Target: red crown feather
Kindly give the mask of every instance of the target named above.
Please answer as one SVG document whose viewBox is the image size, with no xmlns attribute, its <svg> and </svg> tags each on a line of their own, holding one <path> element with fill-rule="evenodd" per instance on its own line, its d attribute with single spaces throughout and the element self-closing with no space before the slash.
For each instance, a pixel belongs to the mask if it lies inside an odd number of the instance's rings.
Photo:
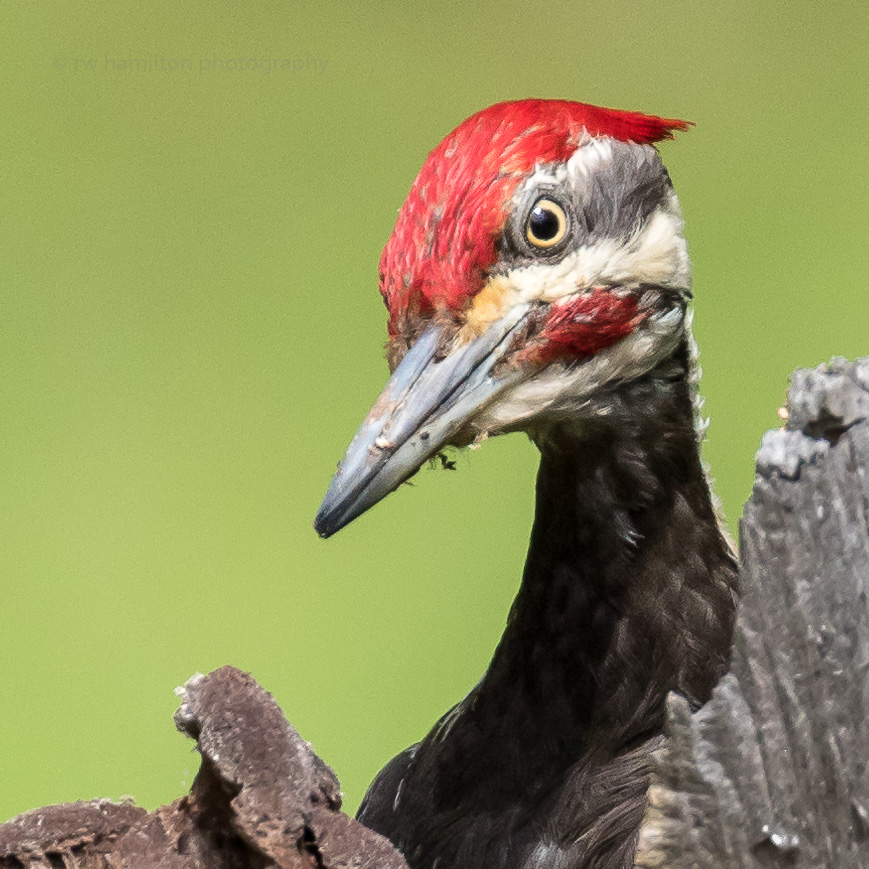
<svg viewBox="0 0 869 869">
<path fill-rule="evenodd" d="M 400 324 L 412 306 L 426 312 L 440 304 L 455 310 L 484 286 L 486 271 L 496 262 L 496 243 L 507 216 L 507 206 L 516 187 L 535 165 L 568 160 L 585 136 L 612 137 L 622 141 L 649 144 L 673 138 L 673 132 L 687 130 L 689 122 L 559 100 L 530 99 L 496 104 L 466 119 L 430 153 L 400 211 L 394 231 L 383 252 L 380 264 L 381 291 L 390 313 L 390 335 L 396 336 Z"/>
</svg>

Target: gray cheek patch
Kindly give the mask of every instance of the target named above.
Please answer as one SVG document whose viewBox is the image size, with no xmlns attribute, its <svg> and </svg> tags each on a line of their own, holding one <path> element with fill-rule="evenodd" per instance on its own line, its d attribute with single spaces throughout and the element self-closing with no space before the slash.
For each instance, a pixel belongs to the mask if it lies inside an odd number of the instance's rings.
<svg viewBox="0 0 869 869">
<path fill-rule="evenodd" d="M 641 146 L 610 140 L 613 158 L 601 160 L 586 176 L 577 171 L 566 182 L 568 196 L 574 204 L 581 223 L 579 244 L 592 244 L 604 239 L 622 239 L 631 236 L 650 215 L 666 201 L 671 187 L 669 176 L 656 151 L 651 146 Z"/>
<path fill-rule="evenodd" d="M 551 171 L 537 171 L 520 188 L 514 200 L 514 209 L 499 245 L 499 259 L 490 274 L 503 274 L 515 268 L 542 262 L 557 262 L 581 246 L 592 245 L 606 239 L 628 240 L 655 211 L 667 202 L 672 188 L 668 173 L 654 148 L 607 139 L 607 153 L 589 167 L 582 166 L 582 149 L 576 153 L 579 160 L 549 167 Z M 557 250 L 533 250 L 523 240 L 528 212 L 540 195 L 559 200 L 571 214 L 573 226 L 565 244 Z"/>
</svg>

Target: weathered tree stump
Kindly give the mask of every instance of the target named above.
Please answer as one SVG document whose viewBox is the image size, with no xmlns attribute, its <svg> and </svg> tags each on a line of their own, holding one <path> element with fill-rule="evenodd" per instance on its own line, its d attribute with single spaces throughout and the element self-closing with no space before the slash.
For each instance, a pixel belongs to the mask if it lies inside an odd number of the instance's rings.
<svg viewBox="0 0 869 869">
<path fill-rule="evenodd" d="M 692 715 L 684 698 L 670 696 L 667 736 L 659 742 L 636 866 L 640 869 L 759 869 L 764 866 L 809 869 L 861 869 L 869 864 L 869 531 L 869 358 L 851 365 L 841 361 L 793 375 L 786 428 L 768 432 L 758 453 L 756 482 L 741 524 L 742 597 L 731 669 L 705 707 Z M 227 869 L 376 867 L 406 869 L 406 863 L 387 841 L 340 812 L 339 781 L 286 721 L 273 699 L 248 675 L 227 667 L 187 683 L 176 719 L 177 727 L 198 741 L 203 763 L 190 794 L 151 814 L 136 806 L 103 801 L 55 806 L 31 812 L 0 826 L 0 869 Z"/>
<path fill-rule="evenodd" d="M 0 826 L 0 868 L 7 869 L 286 869 L 408 869 L 402 857 L 384 838 L 340 812 L 341 796 L 337 778 L 285 719 L 273 698 L 248 675 L 229 666 L 205 676 L 196 676 L 181 689 L 182 703 L 175 717 L 178 728 L 196 740 L 203 760 L 190 794 L 151 814 L 133 805 L 98 801 L 54 806 L 27 813 Z"/>
<path fill-rule="evenodd" d="M 859 869 L 869 863 L 869 581 L 869 358 L 851 365 L 839 359 L 827 366 L 795 372 L 789 393 L 787 427 L 766 433 L 757 458 L 757 478 L 741 524 L 741 577 L 743 594 L 730 673 L 720 682 L 711 701 L 692 717 L 681 697 L 670 698 L 668 738 L 658 754 L 637 866 L 676 869 L 755 869 L 759 867 L 799 867 L 803 869 Z"/>
</svg>

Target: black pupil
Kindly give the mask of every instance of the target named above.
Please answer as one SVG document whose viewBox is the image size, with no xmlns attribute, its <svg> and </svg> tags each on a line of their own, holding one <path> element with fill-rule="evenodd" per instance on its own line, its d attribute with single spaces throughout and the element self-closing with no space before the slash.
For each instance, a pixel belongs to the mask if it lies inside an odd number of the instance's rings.
<svg viewBox="0 0 869 869">
<path fill-rule="evenodd" d="M 554 238 L 558 234 L 560 226 L 560 222 L 556 214 L 550 210 L 538 205 L 533 208 L 530 215 L 529 222 L 530 231 L 533 237 L 542 241 L 548 241 Z"/>
</svg>

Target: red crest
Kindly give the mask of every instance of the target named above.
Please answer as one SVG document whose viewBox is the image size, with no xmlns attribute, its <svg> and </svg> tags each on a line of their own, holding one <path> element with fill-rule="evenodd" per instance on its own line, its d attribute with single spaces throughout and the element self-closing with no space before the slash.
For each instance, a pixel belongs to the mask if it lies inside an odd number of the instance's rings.
<svg viewBox="0 0 869 869">
<path fill-rule="evenodd" d="M 535 165 L 567 161 L 586 135 L 612 138 L 646 145 L 672 138 L 674 131 L 686 130 L 689 122 L 565 101 L 530 99 L 496 104 L 466 119 L 430 153 L 399 213 L 396 225 L 380 260 L 380 288 L 390 314 L 390 336 L 397 335 L 400 323 L 411 309 L 427 312 L 439 306 L 457 310 L 481 289 L 497 256 L 496 244 L 507 217 L 507 209 L 513 192 Z"/>
</svg>

